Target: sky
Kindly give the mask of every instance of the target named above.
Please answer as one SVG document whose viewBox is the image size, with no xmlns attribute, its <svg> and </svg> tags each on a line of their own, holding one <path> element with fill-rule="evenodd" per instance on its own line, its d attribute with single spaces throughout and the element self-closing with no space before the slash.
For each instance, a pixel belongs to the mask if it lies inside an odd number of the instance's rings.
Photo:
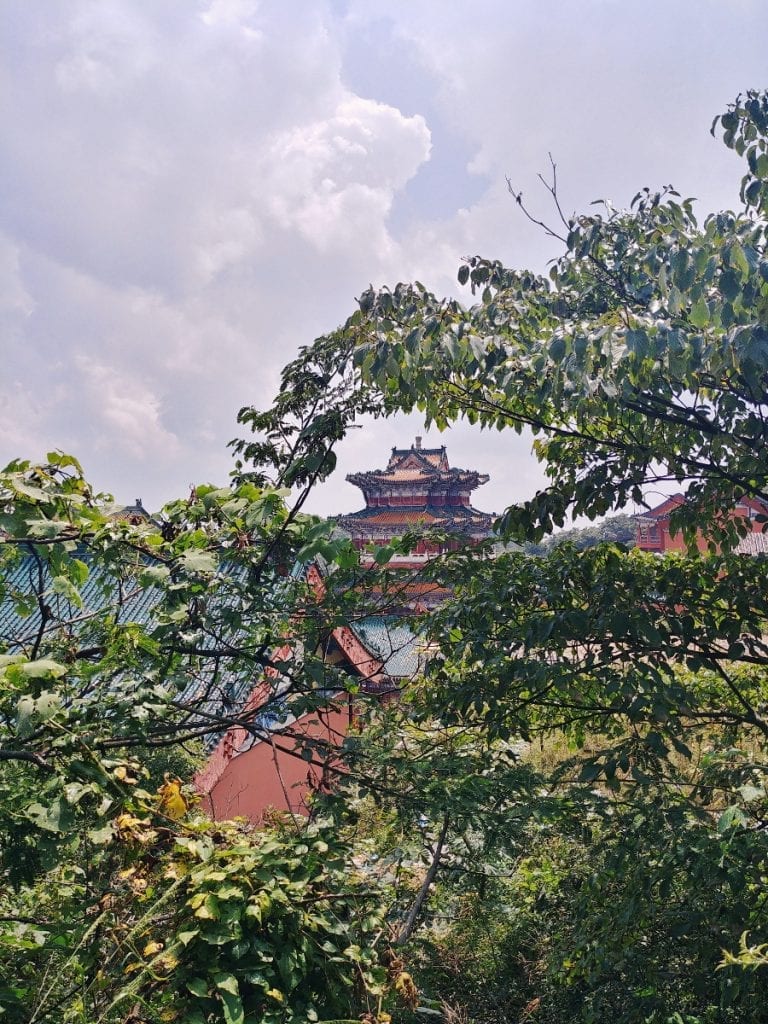
<svg viewBox="0 0 768 1024">
<path fill-rule="evenodd" d="M 507 190 L 507 177 L 542 217 L 551 209 L 537 176 L 554 156 L 565 210 L 580 211 L 600 197 L 625 207 L 639 188 L 669 183 L 698 200 L 698 213 L 737 206 L 741 162 L 708 134 L 712 119 L 741 91 L 766 85 L 768 6 L 763 0 L 159 0 L 2 0 L 0 18 L 0 464 L 60 449 L 78 456 L 93 484 L 127 503 L 139 496 L 151 511 L 203 481 L 225 484 L 233 461 L 226 442 L 242 433 L 234 418 L 242 405 L 269 406 L 283 365 L 304 345 L 345 321 L 364 287 L 418 279 L 439 294 L 471 300 L 455 278 L 461 257 L 479 254 L 542 271 L 559 250 L 521 216 Z M 447 444 L 450 463 L 490 474 L 491 481 L 474 495 L 475 506 L 494 512 L 531 495 L 543 479 L 527 439 L 458 426 L 445 434 L 425 433 L 417 416 L 361 424 L 339 448 L 339 470 L 314 496 L 310 508 L 320 514 L 355 510 L 363 502 L 345 473 L 384 466 L 392 446 Z"/>
</svg>

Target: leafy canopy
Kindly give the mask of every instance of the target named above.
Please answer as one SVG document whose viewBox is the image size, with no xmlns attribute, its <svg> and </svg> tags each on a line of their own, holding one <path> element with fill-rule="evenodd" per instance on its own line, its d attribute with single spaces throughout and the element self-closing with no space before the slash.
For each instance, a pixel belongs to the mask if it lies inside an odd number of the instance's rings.
<svg viewBox="0 0 768 1024">
<path fill-rule="evenodd" d="M 620 829 L 609 856 L 597 858 L 589 892 L 602 892 L 599 915 L 575 900 L 569 907 L 578 922 L 569 954 L 548 974 L 556 986 L 578 985 L 582 1020 L 670 1021 L 679 1007 L 694 1019 L 750 1019 L 756 975 L 734 973 L 733 961 L 756 966 L 763 937 L 761 880 L 768 865 L 764 824 L 767 803 L 766 614 L 764 559 L 735 551 L 754 523 L 737 509 L 744 496 L 768 502 L 768 96 L 750 91 L 713 122 L 713 132 L 745 159 L 740 211 L 712 214 L 699 223 L 692 202 L 670 188 L 639 191 L 626 211 L 604 204 L 585 215 L 564 216 L 553 177 L 554 223 L 537 222 L 564 247 L 547 276 L 513 269 L 478 255 L 463 261 L 458 281 L 471 289 L 476 305 L 438 298 L 418 282 L 365 291 L 343 329 L 309 347 L 284 372 L 284 388 L 336 352 L 335 374 L 377 415 L 417 409 L 440 429 L 462 418 L 484 429 L 530 429 L 549 483 L 527 501 L 507 509 L 497 525 L 502 539 L 537 543 L 572 516 L 593 518 L 643 505 L 654 489 L 686 490 L 686 500 L 672 513 L 672 530 L 681 532 L 689 552 L 660 559 L 608 543 L 581 552 L 564 543 L 540 559 L 509 553 L 488 560 L 485 549 L 460 553 L 425 569 L 429 578 L 453 589 L 455 597 L 422 627 L 431 656 L 423 684 L 410 691 L 408 727 L 426 730 L 423 760 L 445 729 L 476 737 L 478 757 L 488 744 L 568 744 L 542 785 L 567 808 L 577 792 L 596 820 Z M 402 762 L 398 774 L 412 806 L 423 791 L 422 813 L 435 822 L 454 821 L 467 842 L 465 791 L 406 784 L 413 774 Z M 686 901 L 690 878 L 706 879 L 720 900 L 698 920 L 661 914 L 658 892 Z M 720 947 L 737 949 L 742 931 L 760 931 L 721 972 L 716 971 Z M 650 858 L 641 837 L 668 831 L 668 853 Z M 676 959 L 669 951 L 695 929 L 708 935 Z M 480 800 L 474 827 L 493 831 Z M 642 898 L 650 915 L 625 929 Z M 625 986 L 630 955 L 638 980 L 636 991 Z M 685 976 L 697 954 L 705 966 L 701 974 Z M 613 960 L 610 936 L 623 936 Z M 269 427 L 277 436 L 279 408 Z"/>
</svg>

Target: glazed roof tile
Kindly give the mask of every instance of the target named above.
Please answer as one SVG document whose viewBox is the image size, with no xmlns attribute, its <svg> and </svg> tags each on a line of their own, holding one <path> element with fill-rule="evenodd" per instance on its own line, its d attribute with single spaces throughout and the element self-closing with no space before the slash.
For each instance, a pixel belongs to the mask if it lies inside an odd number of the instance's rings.
<svg viewBox="0 0 768 1024">
<path fill-rule="evenodd" d="M 390 469 L 406 460 L 419 461 L 435 468 L 449 469 L 445 445 L 438 448 L 422 448 L 418 445 L 403 449 L 393 448 L 386 468 Z"/>
<path fill-rule="evenodd" d="M 382 474 L 378 474 L 382 480 L 394 480 L 407 482 L 421 480 L 425 481 L 434 479 L 434 474 L 429 474 L 420 469 L 401 469 L 397 468 L 390 473 Z"/>
<path fill-rule="evenodd" d="M 139 585 L 138 581 L 128 587 L 109 574 L 92 567 L 87 579 L 78 589 L 82 604 L 81 608 L 53 591 L 53 579 L 43 563 L 44 600 L 53 615 L 45 631 L 53 633 L 69 622 L 84 633 L 120 602 L 119 621 L 124 625 L 130 622 L 149 627 L 153 622 L 162 594 L 157 587 Z M 28 612 L 21 597 L 37 591 L 38 565 L 32 556 L 27 556 L 12 567 L 6 567 L 0 592 L 0 651 L 29 650 L 40 627 L 41 613 L 37 603 L 32 601 Z M 207 714 L 229 716 L 247 700 L 254 687 L 254 678 L 224 670 L 218 674 L 215 690 L 211 689 L 209 680 L 192 676 L 184 688 L 173 696 L 175 700 L 192 703 Z M 209 750 L 218 742 L 222 733 L 211 733 L 202 741 Z"/>
<path fill-rule="evenodd" d="M 760 532 L 752 532 L 741 538 L 735 549 L 735 553 L 755 555 L 758 554 L 768 553 L 768 534 Z"/>
<path fill-rule="evenodd" d="M 422 659 L 420 654 L 418 638 L 408 624 L 401 619 L 387 616 L 371 616 L 349 625 L 352 630 L 367 650 L 383 663 L 384 671 L 390 676 L 399 679 L 413 677 L 419 672 Z"/>
<path fill-rule="evenodd" d="M 421 523 L 433 522 L 437 520 L 437 516 L 425 510 L 414 509 L 394 510 L 386 510 L 378 508 L 364 510 L 372 514 L 363 516 L 358 513 L 354 513 L 344 519 L 352 519 L 357 518 L 364 519 L 368 522 L 385 524 L 396 523 Z"/>
<path fill-rule="evenodd" d="M 450 487 L 460 483 L 472 489 L 488 481 L 488 476 L 475 471 L 449 467 L 445 446 L 435 449 L 423 449 L 418 444 L 408 449 L 393 449 L 385 470 L 370 470 L 348 475 L 346 479 L 367 493 L 370 489 L 386 485 L 397 485 L 421 481 L 433 487 L 437 484 L 446 484 Z"/>
<path fill-rule="evenodd" d="M 13 593 L 28 594 L 36 590 L 38 567 L 31 555 L 18 562 L 16 566 L 7 568 L 3 580 L 3 590 L 0 594 L 0 643 L 9 649 L 22 648 L 33 641 L 40 627 L 41 612 L 36 602 L 28 613 L 22 604 L 13 600 Z M 53 614 L 49 631 L 55 631 L 63 621 L 75 619 L 84 624 L 115 603 L 117 584 L 114 578 L 92 569 L 88 577 L 79 589 L 83 607 L 78 607 L 52 590 L 52 579 L 43 565 L 43 584 L 46 589 L 45 601 Z M 150 621 L 153 609 L 160 596 L 155 588 L 136 585 L 123 590 L 121 615 L 123 622 L 135 622 L 145 624 Z"/>
<path fill-rule="evenodd" d="M 394 507 L 370 506 L 356 512 L 336 517 L 335 521 L 343 529 L 349 529 L 403 525 L 404 529 L 413 526 L 422 526 L 426 528 L 446 528 L 475 526 L 490 531 L 493 518 L 490 514 L 478 511 L 470 506 L 428 506 L 419 507 L 407 506 Z"/>
<path fill-rule="evenodd" d="M 0 652 L 30 649 L 40 627 L 41 613 L 36 601 L 29 602 L 29 609 L 25 608 L 21 596 L 36 593 L 38 578 L 38 564 L 32 556 L 26 556 L 13 566 L 6 566 L 0 589 Z M 53 591 L 53 581 L 44 564 L 43 584 L 46 603 L 53 614 L 48 631 L 59 629 L 62 623 L 71 622 L 84 631 L 100 621 L 102 615 L 116 606 L 119 582 L 108 574 L 92 567 L 87 580 L 78 588 L 82 604 L 81 608 Z M 414 635 L 404 623 L 375 617 L 357 623 L 354 630 L 365 647 L 384 664 L 384 671 L 398 678 L 412 675 L 419 669 Z M 173 696 L 180 702 L 196 702 L 199 709 L 209 714 L 229 716 L 245 703 L 253 690 L 256 680 L 253 676 L 231 672 L 220 670 L 215 691 L 211 691 L 209 679 L 192 677 L 183 690 Z M 123 581 L 121 622 L 151 626 L 163 594 L 157 587 L 136 585 L 126 589 Z M 256 722 L 264 729 L 272 727 L 281 716 L 271 706 Z M 209 750 L 216 745 L 225 730 L 205 737 L 204 744 Z M 307 565 L 299 566 L 290 575 L 295 581 L 306 577 Z M 237 576 L 239 567 L 221 570 Z"/>
</svg>

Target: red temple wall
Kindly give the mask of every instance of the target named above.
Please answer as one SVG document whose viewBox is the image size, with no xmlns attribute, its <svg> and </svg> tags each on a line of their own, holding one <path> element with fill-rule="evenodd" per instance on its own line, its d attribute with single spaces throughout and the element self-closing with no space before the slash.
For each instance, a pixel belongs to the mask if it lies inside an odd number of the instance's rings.
<svg viewBox="0 0 768 1024">
<path fill-rule="evenodd" d="M 261 821 L 269 808 L 306 814 L 308 796 L 332 777 L 334 761 L 332 752 L 343 740 L 354 718 L 352 700 L 348 694 L 340 694 L 337 700 L 324 711 L 309 713 L 292 725 L 293 737 L 276 734 L 271 740 L 262 740 L 245 750 L 252 736 L 240 725 L 232 726 L 212 752 L 205 766 L 195 777 L 195 784 L 201 795 L 202 806 L 218 821 L 240 815 L 255 823 Z M 381 680 L 382 664 L 374 658 L 349 628 L 340 626 L 333 635 L 350 669 L 363 680 L 374 686 Z M 256 684 L 243 709 L 244 713 L 257 710 L 271 695 L 277 674 L 274 669 L 266 669 L 267 678 Z M 303 736 L 328 744 L 329 754 L 325 764 L 308 763 L 299 756 Z M 308 582 L 321 594 L 325 584 L 313 565 L 308 572 Z M 285 660 L 291 656 L 290 646 L 286 645 L 276 653 Z M 314 761 L 321 761 L 319 751 L 314 754 Z"/>
<path fill-rule="evenodd" d="M 274 736 L 274 743 L 263 741 L 230 759 L 218 779 L 202 796 L 202 806 L 216 821 L 241 816 L 254 823 L 262 821 L 266 812 L 272 809 L 307 814 L 310 794 L 327 782 L 332 771 L 332 759 L 325 767 L 321 764 L 310 764 L 298 755 L 299 737 Z M 344 698 L 336 711 L 309 715 L 293 727 L 303 735 L 335 748 L 341 743 L 349 728 L 352 716 L 349 698 Z"/>
<path fill-rule="evenodd" d="M 654 552 L 683 552 L 687 550 L 687 546 L 683 536 L 679 530 L 673 537 L 670 531 L 670 523 L 668 515 L 661 515 L 658 519 L 642 524 L 639 520 L 636 531 L 636 542 L 639 549 Z M 749 518 L 750 529 L 752 533 L 762 533 L 764 524 L 752 516 L 762 513 L 762 507 L 755 503 L 750 501 L 746 504 L 730 513 L 729 518 L 733 519 L 738 516 L 743 519 Z M 696 538 L 696 548 L 703 553 L 708 550 L 708 543 L 702 535 L 698 534 Z"/>
</svg>

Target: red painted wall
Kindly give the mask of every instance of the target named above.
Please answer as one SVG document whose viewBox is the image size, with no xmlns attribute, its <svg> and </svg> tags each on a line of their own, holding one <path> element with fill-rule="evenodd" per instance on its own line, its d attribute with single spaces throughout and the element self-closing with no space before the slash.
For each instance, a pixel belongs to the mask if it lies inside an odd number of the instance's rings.
<svg viewBox="0 0 768 1024">
<path fill-rule="evenodd" d="M 674 537 L 670 534 L 669 513 L 685 499 L 682 495 L 675 495 L 653 510 L 650 516 L 642 517 L 638 521 L 636 537 L 638 549 L 653 552 L 685 551 L 687 547 L 680 531 Z M 765 510 L 763 504 L 751 498 L 744 498 L 739 504 L 739 511 L 734 510 L 730 515 L 731 519 L 738 515 L 745 519 L 749 517 L 750 527 L 753 533 L 763 533 L 763 523 L 756 520 L 754 516 L 764 514 Z M 706 540 L 699 534 L 696 543 L 699 551 L 705 552 L 709 549 Z M 640 527 L 644 519 L 645 531 Z"/>
<path fill-rule="evenodd" d="M 336 703 L 323 712 L 307 714 L 290 728 L 296 736 L 273 737 L 273 742 L 261 741 L 250 747 L 253 738 L 242 726 L 233 726 L 226 733 L 194 780 L 204 808 L 218 821 L 241 815 L 256 823 L 262 820 L 265 812 L 273 808 L 306 814 L 310 792 L 333 781 L 334 760 L 331 753 L 324 763 L 310 764 L 297 755 L 302 735 L 319 740 L 332 750 L 340 744 L 354 719 L 350 695 L 341 694 Z M 386 681 L 381 661 L 377 661 L 348 627 L 339 627 L 333 634 L 351 674 L 359 677 L 374 690 L 377 685 Z M 276 672 L 268 668 L 265 680 L 257 683 L 243 709 L 243 713 L 258 709 L 272 692 Z M 316 568 L 312 567 L 308 574 L 308 581 L 320 596 L 325 586 Z M 285 660 L 291 656 L 290 644 L 277 651 L 278 658 Z"/>
<path fill-rule="evenodd" d="M 198 787 L 203 790 L 202 805 L 215 820 L 224 820 L 242 816 L 254 823 L 259 823 L 270 809 L 303 814 L 308 812 L 308 801 L 312 792 L 333 781 L 333 758 L 329 757 L 326 763 L 308 763 L 297 755 L 299 737 L 275 736 L 273 742 L 259 741 L 251 748 L 231 757 L 218 777 L 206 777 L 205 769 L 197 778 Z M 342 699 L 337 709 L 327 713 L 309 715 L 292 727 L 298 733 L 319 740 L 335 749 L 342 741 L 352 721 L 349 697 Z"/>
</svg>

